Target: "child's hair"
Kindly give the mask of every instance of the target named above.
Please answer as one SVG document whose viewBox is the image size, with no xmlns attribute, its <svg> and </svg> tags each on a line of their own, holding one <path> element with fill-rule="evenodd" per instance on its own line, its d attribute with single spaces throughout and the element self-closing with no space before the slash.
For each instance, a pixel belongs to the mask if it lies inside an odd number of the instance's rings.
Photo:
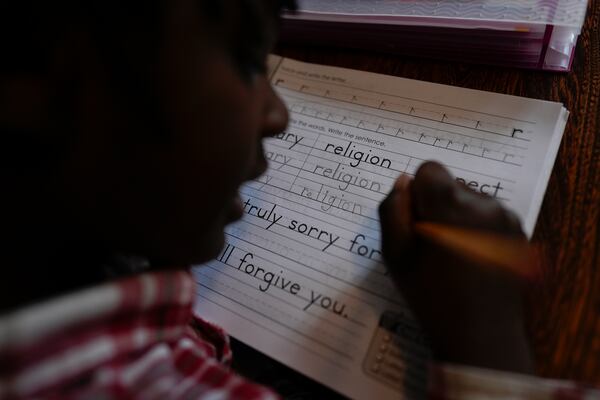
<svg viewBox="0 0 600 400">
<path fill-rule="evenodd" d="M 128 59 L 137 57 L 142 59 L 155 51 L 161 30 L 162 13 L 170 0 L 147 0 L 141 1 L 119 0 L 8 0 L 0 2 L 0 108 L 7 99 L 2 92 L 2 86 L 14 76 L 32 75 L 42 77 L 56 62 L 55 45 L 65 38 L 73 35 L 73 30 L 85 28 L 103 58 L 107 62 L 126 64 Z M 235 46 L 231 51 L 234 63 L 239 64 L 250 58 L 251 47 L 268 45 L 264 30 L 258 29 L 267 16 L 271 24 L 278 19 L 278 14 L 284 9 L 295 10 L 295 0 L 196 0 L 199 11 L 207 24 L 218 28 L 222 21 L 232 19 L 235 30 L 233 40 L 223 46 Z M 47 157 L 59 158 L 64 145 L 52 137 L 40 135 L 35 132 L 23 131 L 22 127 L 9 127 L 0 123 L 0 138 L 4 151 L 0 151 L 0 173 L 16 176 L 17 171 L 22 172 L 22 164 L 28 168 L 45 167 Z M 132 47 L 122 42 L 125 37 L 136 38 L 132 54 Z M 27 154 L 23 160 L 24 153 L 14 149 L 23 149 Z M 135 73 L 127 76 L 135 78 Z"/>
<path fill-rule="evenodd" d="M 68 34 L 68 30 L 73 28 L 73 22 L 86 24 L 99 43 L 111 46 L 126 32 L 138 31 L 146 35 L 156 34 L 160 28 L 159 20 L 164 4 L 169 0 L 149 0 L 141 1 L 119 0 L 24 0 L 14 1 L 7 0 L 0 3 L 0 73 L 42 72 L 49 62 L 49 50 L 53 42 Z M 262 2 L 270 4 L 274 17 L 283 9 L 294 10 L 296 7 L 295 0 L 229 0 L 225 1 L 205 0 L 198 0 L 199 8 L 209 20 L 217 22 L 226 16 L 227 11 L 234 7 L 239 9 L 239 15 L 243 16 L 239 22 L 252 21 L 258 4 Z M 149 40 L 149 46 L 154 44 Z"/>
</svg>

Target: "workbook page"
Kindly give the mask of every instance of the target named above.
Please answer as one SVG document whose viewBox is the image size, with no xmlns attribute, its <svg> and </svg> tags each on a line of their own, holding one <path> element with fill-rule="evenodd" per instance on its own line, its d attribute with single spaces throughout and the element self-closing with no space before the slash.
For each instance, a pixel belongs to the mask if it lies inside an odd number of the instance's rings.
<svg viewBox="0 0 600 400">
<path fill-rule="evenodd" d="M 198 286 L 197 314 L 224 327 L 231 335 L 287 365 L 349 397 L 359 399 L 413 398 L 423 392 L 426 384 L 429 349 L 427 341 L 391 281 L 382 260 L 377 207 L 401 173 L 413 175 L 423 160 L 435 160 L 446 166 L 456 178 L 474 190 L 495 198 L 518 214 L 528 235 L 532 233 L 568 114 L 561 104 L 507 96 L 300 62 L 273 57 L 271 81 L 290 111 L 290 123 L 285 132 L 264 141 L 269 168 L 264 175 L 241 188 L 245 217 L 226 229 L 226 244 L 218 258 L 193 270 Z"/>
</svg>

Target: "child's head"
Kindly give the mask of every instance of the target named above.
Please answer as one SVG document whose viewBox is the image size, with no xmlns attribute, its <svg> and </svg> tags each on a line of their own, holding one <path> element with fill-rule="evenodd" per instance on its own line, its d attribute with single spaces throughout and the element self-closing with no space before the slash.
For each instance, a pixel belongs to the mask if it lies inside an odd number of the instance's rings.
<svg viewBox="0 0 600 400">
<path fill-rule="evenodd" d="M 86 247 L 96 252 L 116 252 L 146 256 L 160 265 L 202 262 L 216 255 L 223 243 L 223 227 L 240 213 L 234 205 L 239 184 L 260 174 L 266 166 L 261 147 L 261 138 L 283 131 L 288 120 L 285 107 L 269 85 L 265 72 L 265 58 L 275 36 L 281 0 L 155 0 L 142 2 L 105 0 L 85 1 L 58 1 L 17 2 L 1 6 L 3 55 L 0 59 L 0 133 L 3 139 L 0 177 L 3 181 L 2 218 L 8 222 L 4 228 L 4 246 L 50 252 L 68 251 L 70 246 Z"/>
</svg>

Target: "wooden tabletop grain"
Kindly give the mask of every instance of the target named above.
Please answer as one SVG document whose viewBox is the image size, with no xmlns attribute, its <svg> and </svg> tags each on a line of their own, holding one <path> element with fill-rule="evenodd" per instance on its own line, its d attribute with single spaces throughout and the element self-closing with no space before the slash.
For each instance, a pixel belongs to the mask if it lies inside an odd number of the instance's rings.
<svg viewBox="0 0 600 400">
<path fill-rule="evenodd" d="M 600 0 L 591 0 L 586 21 L 578 43 L 572 73 L 554 73 L 435 61 L 363 51 L 305 46 L 280 45 L 277 51 L 281 55 L 309 62 L 338 66 L 451 85 L 547 100 L 562 102 L 571 113 L 546 194 L 533 239 L 542 248 L 544 271 L 542 282 L 531 289 L 528 301 L 528 322 L 539 372 L 542 376 L 574 379 L 600 385 L 600 31 Z"/>
</svg>

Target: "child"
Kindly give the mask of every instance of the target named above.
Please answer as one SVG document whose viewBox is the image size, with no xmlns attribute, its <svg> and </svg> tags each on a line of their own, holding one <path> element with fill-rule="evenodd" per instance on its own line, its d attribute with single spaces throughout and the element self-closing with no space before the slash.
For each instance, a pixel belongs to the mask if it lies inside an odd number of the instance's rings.
<svg viewBox="0 0 600 400">
<path fill-rule="evenodd" d="M 195 289 L 185 267 L 212 259 L 223 245 L 225 225 L 243 215 L 237 190 L 244 181 L 257 177 L 267 168 L 260 140 L 284 130 L 288 121 L 286 109 L 269 84 L 265 72 L 265 59 L 275 38 L 281 1 L 271 0 L 70 1 L 5 2 L 1 7 L 0 132 L 3 141 L 0 173 L 4 189 L 1 197 L 3 274 L 0 283 L 0 398 L 207 398 L 276 399 L 273 391 L 245 380 L 227 369 L 231 356 L 227 336 L 191 312 Z M 475 195 L 457 184 L 436 164 L 423 165 L 412 184 L 402 177 L 382 207 L 385 255 L 391 268 L 432 339 L 437 361 L 531 373 L 532 365 L 523 329 L 519 281 L 463 261 L 440 250 L 426 252 L 411 233 L 410 221 L 424 219 L 494 230 L 520 236 L 519 223 L 492 200 Z M 454 377 L 455 383 L 485 373 L 438 364 L 438 376 Z M 413 258 L 413 269 L 403 272 L 393 267 L 400 256 Z M 499 382 L 530 382 L 524 378 L 498 376 Z M 444 397 L 448 394 L 433 386 L 432 393 Z"/>
</svg>

